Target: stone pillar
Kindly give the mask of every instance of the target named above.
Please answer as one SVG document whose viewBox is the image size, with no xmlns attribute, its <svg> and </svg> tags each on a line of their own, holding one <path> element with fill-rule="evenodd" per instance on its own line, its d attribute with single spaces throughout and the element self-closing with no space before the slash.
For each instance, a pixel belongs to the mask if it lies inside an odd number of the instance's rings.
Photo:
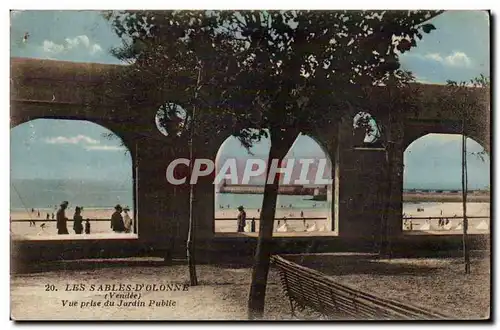
<svg viewBox="0 0 500 330">
<path fill-rule="evenodd" d="M 174 249 L 174 254 L 185 254 L 185 243 L 187 236 L 186 203 L 189 199 L 185 186 L 174 186 L 166 181 L 166 169 L 171 160 L 180 156 L 172 155 L 165 142 L 149 139 L 142 139 L 137 142 L 137 199 L 136 206 L 138 210 L 138 228 L 139 240 L 149 246 L 153 246 L 161 250 Z"/>
<path fill-rule="evenodd" d="M 214 249 L 212 248 L 215 229 L 215 187 L 213 183 L 216 173 L 216 167 L 210 175 L 199 177 L 194 187 L 193 216 L 195 220 L 196 227 L 195 236 L 196 258 L 197 262 L 202 262 L 210 259 L 210 252 Z M 206 159 L 210 160 L 215 164 L 217 154 L 223 142 L 230 136 L 230 132 L 223 131 L 216 134 L 203 134 L 199 131 L 199 135 L 195 137 L 194 150 L 194 159 Z"/>
<path fill-rule="evenodd" d="M 308 135 L 317 142 L 324 152 L 328 162 L 325 169 L 330 171 L 329 176 L 332 180 L 332 184 L 327 186 L 326 192 L 327 202 L 330 212 L 327 216 L 330 225 L 328 226 L 329 230 L 336 231 L 338 226 L 338 187 L 338 179 L 335 174 L 336 164 L 338 158 L 337 153 L 338 155 L 338 125 L 330 125 L 322 129 L 320 127 L 315 134 Z"/>
<path fill-rule="evenodd" d="M 209 260 L 210 244 L 214 236 L 214 222 L 215 214 L 214 203 L 215 195 L 213 182 L 214 177 L 213 172 L 211 175 L 199 177 L 194 187 L 193 216 L 196 224 L 195 237 L 195 243 L 197 259 L 199 261 Z M 195 158 L 209 159 L 215 163 L 215 158 L 212 152 L 209 147 L 209 145 L 202 144 L 202 148 L 198 148 Z"/>
<path fill-rule="evenodd" d="M 404 153 L 405 149 L 404 136 L 404 122 L 401 120 L 396 120 L 390 126 L 391 130 L 390 135 L 391 140 L 390 144 L 390 148 L 388 156 L 391 163 L 391 174 L 390 172 L 391 188 L 389 199 L 389 206 L 387 224 L 387 233 L 389 242 L 397 239 L 403 233 L 402 224 L 403 202 L 403 184 L 404 162 Z"/>
</svg>

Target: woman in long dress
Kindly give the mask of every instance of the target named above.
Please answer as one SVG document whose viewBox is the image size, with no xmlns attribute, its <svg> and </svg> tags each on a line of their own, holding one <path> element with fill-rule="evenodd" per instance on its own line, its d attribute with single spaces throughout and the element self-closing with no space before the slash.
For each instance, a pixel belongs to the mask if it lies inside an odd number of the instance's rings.
<svg viewBox="0 0 500 330">
<path fill-rule="evenodd" d="M 56 216 L 56 220 L 58 232 L 58 234 L 69 234 L 67 227 L 67 220 L 68 220 L 65 216 L 65 211 L 69 205 L 68 201 L 63 201 L 60 206 L 60 208 L 57 212 Z"/>
<path fill-rule="evenodd" d="M 125 228 L 125 232 L 128 233 L 132 232 L 132 220 L 128 213 L 130 210 L 128 207 L 126 207 L 122 210 L 124 211 L 123 219 Z"/>
</svg>

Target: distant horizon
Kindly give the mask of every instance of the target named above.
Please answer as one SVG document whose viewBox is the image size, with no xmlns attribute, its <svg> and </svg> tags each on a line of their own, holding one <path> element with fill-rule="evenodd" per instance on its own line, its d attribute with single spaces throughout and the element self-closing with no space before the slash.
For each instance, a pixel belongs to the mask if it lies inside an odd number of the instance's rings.
<svg viewBox="0 0 500 330">
<path fill-rule="evenodd" d="M 101 185 L 112 184 L 126 185 L 128 183 L 132 186 L 132 178 L 129 180 L 114 180 L 108 179 L 104 180 L 92 179 L 60 178 L 10 178 L 10 181 L 40 181 L 55 182 L 59 181 L 68 182 L 81 182 L 89 184 L 97 184 Z M 417 190 L 421 189 L 428 190 L 462 190 L 461 183 L 420 183 L 405 183 L 402 190 Z M 490 184 L 486 185 L 476 184 L 469 184 L 467 188 L 474 190 L 490 190 Z M 296 186 L 315 187 L 321 187 L 325 185 L 306 184 L 304 185 L 298 185 Z M 255 186 L 261 186 L 265 184 L 257 182 L 248 185 Z M 229 183 L 226 185 L 230 186 L 233 185 Z M 131 186 L 130 191 L 134 188 Z"/>
</svg>

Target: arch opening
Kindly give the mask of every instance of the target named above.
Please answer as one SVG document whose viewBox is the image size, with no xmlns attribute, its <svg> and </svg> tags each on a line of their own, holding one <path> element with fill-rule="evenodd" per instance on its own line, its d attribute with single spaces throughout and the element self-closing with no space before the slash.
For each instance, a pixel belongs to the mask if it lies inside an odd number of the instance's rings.
<svg viewBox="0 0 500 330">
<path fill-rule="evenodd" d="M 403 229 L 404 233 L 424 232 L 433 233 L 462 234 L 463 228 L 462 183 L 462 134 L 436 134 L 432 133 L 421 137 L 410 144 L 405 151 L 404 156 L 403 185 Z M 466 138 L 467 178 L 467 216 L 469 220 L 469 233 L 488 233 L 490 217 L 490 163 L 488 155 L 480 144 L 471 138 Z"/>
<path fill-rule="evenodd" d="M 135 184 L 131 153 L 120 138 L 103 126 L 88 121 L 78 120 L 44 119 L 35 119 L 19 125 L 11 129 L 11 165 L 10 204 L 11 234 L 17 240 L 35 240 L 84 239 L 83 235 L 90 236 L 96 239 L 114 238 L 120 236 L 131 238 L 138 238 L 138 225 L 134 192 Z M 116 224 L 114 230 L 110 228 L 111 218 L 117 205 L 122 206 L 121 217 L 125 229 Z M 64 235 L 57 218 L 63 201 L 70 202 L 64 213 L 68 235 Z M 78 206 L 80 210 L 81 220 L 74 218 Z"/>
</svg>

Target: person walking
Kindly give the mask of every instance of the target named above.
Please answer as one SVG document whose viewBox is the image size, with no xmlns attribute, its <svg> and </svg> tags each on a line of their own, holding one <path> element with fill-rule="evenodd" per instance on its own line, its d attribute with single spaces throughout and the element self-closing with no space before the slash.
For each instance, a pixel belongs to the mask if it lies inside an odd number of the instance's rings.
<svg viewBox="0 0 500 330">
<path fill-rule="evenodd" d="M 76 205 L 73 220 L 74 221 L 73 228 L 75 232 L 75 234 L 82 234 L 83 228 L 83 218 L 81 215 L 82 208 Z"/>
<path fill-rule="evenodd" d="M 59 235 L 64 234 L 69 234 L 67 227 L 67 220 L 68 220 L 65 215 L 65 211 L 70 203 L 67 201 L 63 201 L 60 205 L 60 207 L 56 215 L 56 220 L 58 232 Z"/>
<path fill-rule="evenodd" d="M 132 220 L 128 213 L 130 211 L 129 207 L 125 207 L 123 210 L 124 214 L 123 217 L 125 232 L 128 233 L 132 232 Z"/>
<path fill-rule="evenodd" d="M 123 219 L 121 215 L 122 209 L 121 205 L 117 204 L 115 207 L 115 212 L 112 214 L 111 219 L 111 229 L 115 232 L 120 233 L 125 231 L 125 229 Z"/>
<path fill-rule="evenodd" d="M 244 232 L 244 228 L 246 224 L 246 213 L 243 206 L 239 206 L 238 209 L 239 213 L 237 217 L 237 223 L 238 227 L 237 232 Z"/>
</svg>

